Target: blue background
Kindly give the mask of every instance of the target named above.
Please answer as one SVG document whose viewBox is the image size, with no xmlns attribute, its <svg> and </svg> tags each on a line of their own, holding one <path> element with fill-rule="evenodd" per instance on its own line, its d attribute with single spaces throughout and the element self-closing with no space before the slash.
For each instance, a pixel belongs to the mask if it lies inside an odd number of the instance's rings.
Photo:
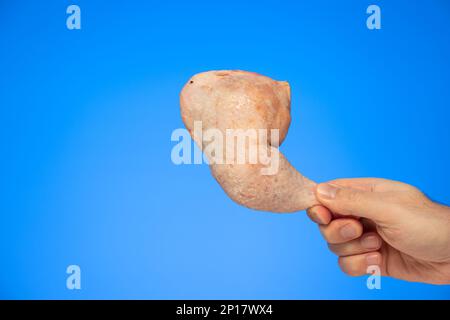
<svg viewBox="0 0 450 320">
<path fill-rule="evenodd" d="M 450 71 L 450 5 L 448 1 L 242 1 L 73 1 L 81 7 L 82 30 L 67 30 L 66 23 L 68 1 L 1 1 L 0 13 L 0 298 L 256 298 L 326 298 L 347 299 L 450 298 L 450 287 L 415 284 L 383 277 L 381 290 L 367 290 L 365 277 L 351 278 L 340 272 L 336 259 L 305 214 L 278 215 L 246 209 L 232 202 L 210 175 L 207 165 L 175 166 L 170 159 L 172 130 L 183 127 L 179 112 L 178 92 L 192 74 L 213 69 L 240 69 L 258 72 L 280 80 L 288 80 L 292 88 L 292 125 L 282 149 L 294 166 L 317 182 L 340 177 L 378 176 L 415 184 L 434 199 L 449 203 Z M 366 28 L 366 7 L 375 2 L 382 10 L 382 30 L 372 32 Z M 66 290 L 66 267 L 71 264 L 81 265 L 82 290 Z"/>
</svg>

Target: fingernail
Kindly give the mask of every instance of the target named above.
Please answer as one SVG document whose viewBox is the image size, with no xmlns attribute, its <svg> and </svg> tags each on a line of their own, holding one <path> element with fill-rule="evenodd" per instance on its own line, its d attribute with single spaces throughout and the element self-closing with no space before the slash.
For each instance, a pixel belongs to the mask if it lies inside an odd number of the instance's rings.
<svg viewBox="0 0 450 320">
<path fill-rule="evenodd" d="M 317 193 L 322 197 L 326 199 L 334 199 L 336 195 L 337 190 L 337 186 L 325 183 L 323 184 L 319 184 L 317 188 Z"/>
<path fill-rule="evenodd" d="M 374 236 L 375 235 L 372 235 L 364 237 L 361 240 L 361 246 L 367 249 L 377 249 L 379 246 L 379 241 L 378 237 Z"/>
<path fill-rule="evenodd" d="M 347 224 L 342 227 L 341 227 L 339 231 L 341 236 L 345 239 L 352 239 L 356 238 L 357 234 L 357 230 L 350 224 Z"/>
<path fill-rule="evenodd" d="M 320 216 L 316 215 L 316 220 L 319 225 L 322 225 L 327 224 L 325 222 Z"/>
<path fill-rule="evenodd" d="M 318 216 L 316 212 L 311 212 L 312 220 L 317 223 L 321 224 L 320 218 Z"/>
<path fill-rule="evenodd" d="M 314 208 L 313 207 L 310 211 L 311 219 L 317 223 L 319 224 L 323 224 L 323 222 L 320 216 L 319 216 Z"/>
<path fill-rule="evenodd" d="M 379 265 L 380 263 L 380 258 L 378 254 L 371 254 L 366 256 L 366 262 L 368 266 L 373 265 Z"/>
</svg>

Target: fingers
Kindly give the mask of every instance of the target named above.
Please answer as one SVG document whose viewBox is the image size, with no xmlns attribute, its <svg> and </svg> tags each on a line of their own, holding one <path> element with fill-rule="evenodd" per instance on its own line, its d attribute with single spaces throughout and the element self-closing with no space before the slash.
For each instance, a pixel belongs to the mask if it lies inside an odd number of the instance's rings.
<svg viewBox="0 0 450 320">
<path fill-rule="evenodd" d="M 308 216 L 315 222 L 319 224 L 319 228 L 331 251 L 339 256 L 339 265 L 343 272 L 351 276 L 358 276 L 370 273 L 369 266 L 382 266 L 382 257 L 379 251 L 383 243 L 381 238 L 375 231 L 375 224 L 372 220 L 379 221 L 380 217 L 379 211 L 382 207 L 378 198 L 378 194 L 374 192 L 377 181 L 371 181 L 384 179 L 357 179 L 356 186 L 353 181 L 353 188 L 349 187 L 352 183 L 344 180 L 343 185 L 325 184 L 319 185 L 316 191 L 317 198 L 323 205 L 317 205 L 307 210 Z M 325 185 L 325 190 L 319 190 Z M 368 218 L 358 220 L 358 217 Z"/>
<path fill-rule="evenodd" d="M 338 261 L 340 267 L 343 272 L 351 276 L 360 276 L 366 274 L 369 266 L 380 266 L 382 262 L 382 255 L 378 252 L 372 252 L 356 255 L 350 256 L 340 257 Z"/>
<path fill-rule="evenodd" d="M 337 244 L 347 242 L 354 239 L 358 238 L 362 235 L 363 231 L 363 227 L 360 221 L 353 219 L 343 218 L 333 220 L 327 225 L 319 225 L 320 231 L 327 242 L 333 244 Z"/>
<path fill-rule="evenodd" d="M 360 217 L 352 216 L 346 215 L 348 216 L 344 216 L 337 213 L 332 212 L 327 208 L 321 205 L 316 205 L 306 210 L 307 214 L 312 221 L 320 225 L 325 225 L 330 224 L 331 220 L 342 217 L 352 218 L 356 219 L 360 219 Z"/>
<path fill-rule="evenodd" d="M 357 255 L 361 254 L 375 251 L 381 248 L 382 242 L 381 238 L 374 232 L 364 234 L 362 237 L 352 240 L 346 243 L 334 244 L 329 243 L 328 246 L 330 250 L 334 253 L 339 256 L 346 256 Z"/>
<path fill-rule="evenodd" d="M 382 197 L 383 193 L 379 193 L 370 191 L 364 191 L 356 188 L 352 188 L 332 183 L 322 183 L 317 186 L 316 191 L 316 196 L 319 201 L 331 211 L 344 215 L 350 215 L 372 219 L 377 222 L 382 222 L 385 217 L 387 210 L 386 211 L 387 202 Z"/>
<path fill-rule="evenodd" d="M 329 224 L 332 219 L 332 213 L 325 207 L 318 205 L 308 208 L 307 213 L 308 215 L 312 221 L 317 223 L 320 225 L 325 225 Z"/>
</svg>

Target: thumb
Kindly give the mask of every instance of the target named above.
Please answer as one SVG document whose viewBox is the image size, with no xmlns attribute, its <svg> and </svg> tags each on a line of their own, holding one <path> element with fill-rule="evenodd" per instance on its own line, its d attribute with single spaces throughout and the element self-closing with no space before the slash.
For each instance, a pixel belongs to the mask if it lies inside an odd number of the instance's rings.
<svg viewBox="0 0 450 320">
<path fill-rule="evenodd" d="M 317 186 L 316 191 L 316 196 L 320 203 L 322 204 L 332 211 L 342 215 L 349 215 L 367 218 L 376 221 L 382 221 L 386 211 L 386 205 L 381 198 L 380 194 L 376 193 L 377 192 L 366 191 L 354 188 L 341 186 L 333 183 L 322 183 Z"/>
</svg>

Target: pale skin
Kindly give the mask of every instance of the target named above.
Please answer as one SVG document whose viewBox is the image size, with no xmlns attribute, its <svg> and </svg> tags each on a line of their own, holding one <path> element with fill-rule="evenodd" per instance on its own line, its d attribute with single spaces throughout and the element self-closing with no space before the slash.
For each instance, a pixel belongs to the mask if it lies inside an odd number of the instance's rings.
<svg viewBox="0 0 450 320">
<path fill-rule="evenodd" d="M 339 257 L 338 262 L 342 271 L 351 276 L 366 275 L 368 266 L 376 265 L 380 267 L 382 275 L 409 281 L 436 284 L 450 284 L 450 207 L 433 202 L 415 187 L 401 182 L 375 178 L 357 178 L 355 179 L 340 179 L 320 184 L 316 188 L 316 196 L 320 204 L 307 209 L 308 216 L 319 225 L 320 232 L 328 243 L 329 249 Z"/>
</svg>

